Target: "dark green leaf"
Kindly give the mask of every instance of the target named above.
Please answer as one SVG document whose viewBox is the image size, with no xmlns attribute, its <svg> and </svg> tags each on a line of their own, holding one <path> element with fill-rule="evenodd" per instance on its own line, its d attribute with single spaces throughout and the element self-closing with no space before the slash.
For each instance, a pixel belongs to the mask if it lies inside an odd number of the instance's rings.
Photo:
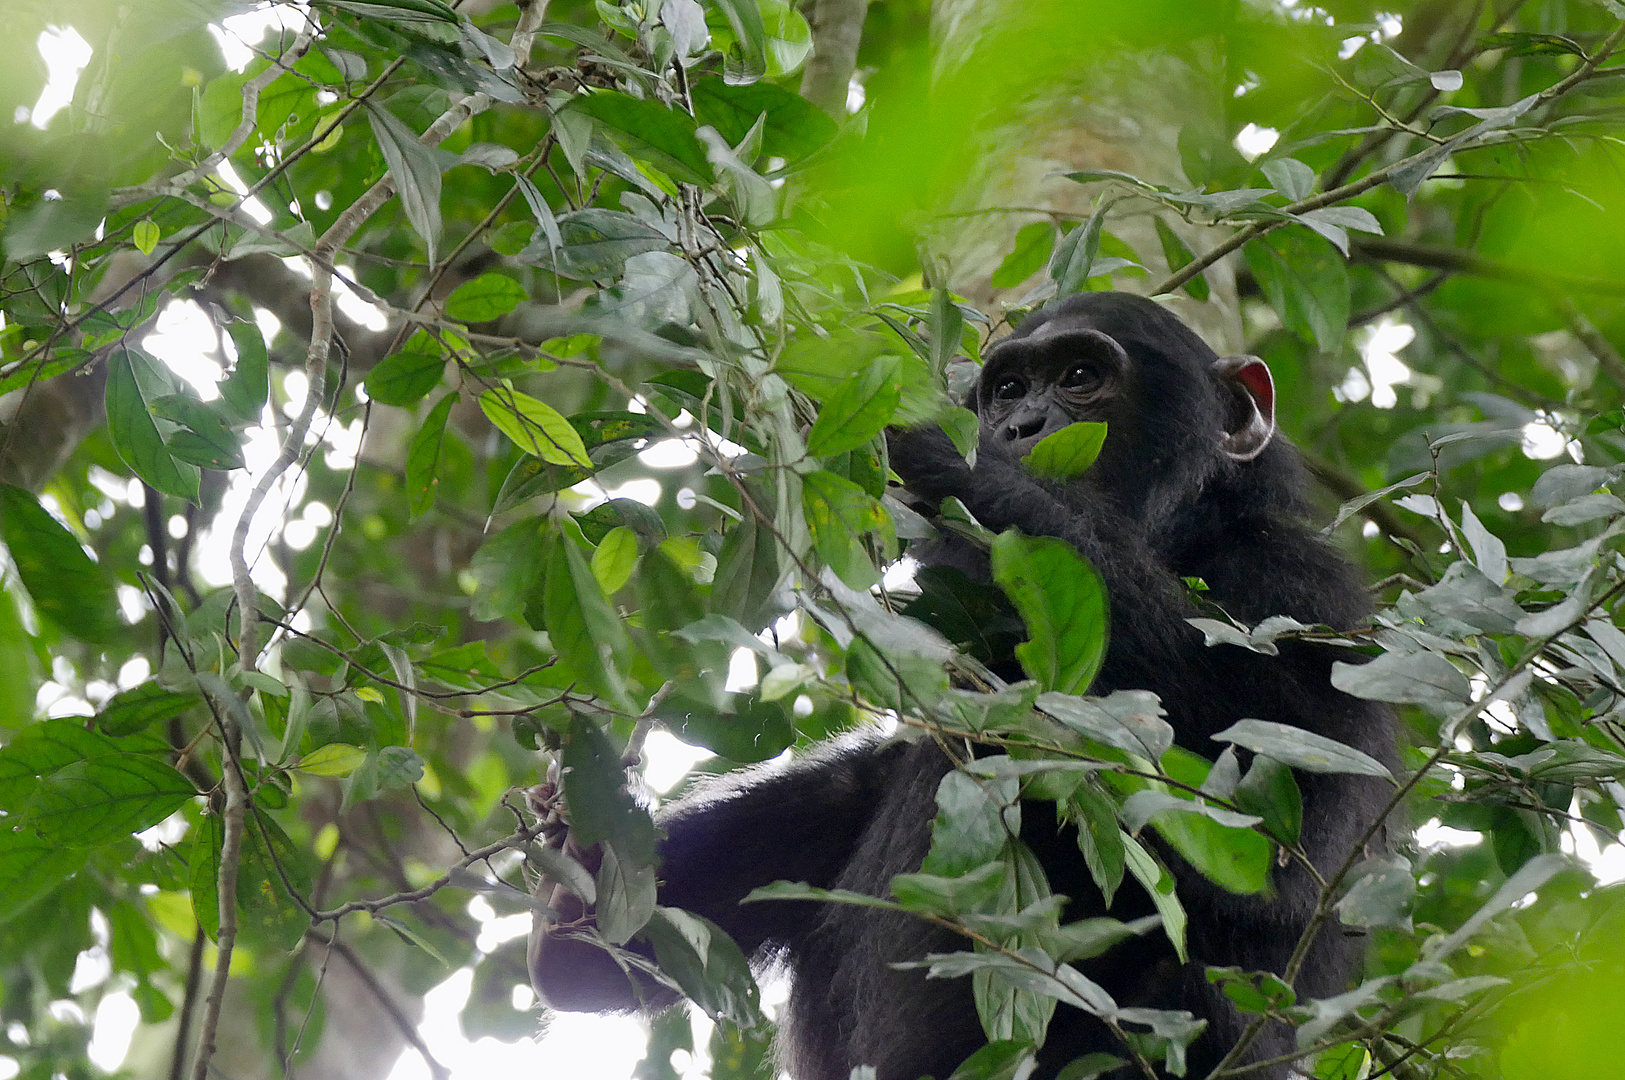
<svg viewBox="0 0 1625 1080">
<path fill-rule="evenodd" d="M 1342 343 L 1350 312 L 1350 287 L 1345 261 L 1323 241 L 1303 229 L 1289 226 L 1252 241 L 1245 248 L 1248 264 L 1285 326 L 1325 352 L 1335 352 Z"/>
<path fill-rule="evenodd" d="M 408 220 L 424 242 L 429 263 L 435 265 L 441 225 L 441 175 L 439 163 L 432 149 L 421 142 L 417 134 L 386 109 L 368 100 L 365 104 L 369 121 Z"/>
<path fill-rule="evenodd" d="M 895 537 L 889 517 L 880 502 L 847 479 L 823 470 L 819 470 L 802 477 L 804 513 L 820 560 L 853 589 L 867 589 L 880 579 L 876 556 L 883 557 L 895 547 Z M 865 539 L 872 538 L 878 548 L 873 554 Z"/>
<path fill-rule="evenodd" d="M 677 181 L 704 185 L 715 179 L 704 147 L 695 134 L 695 120 L 685 113 L 650 99 L 638 99 L 616 91 L 600 91 L 575 98 L 569 107 L 592 117 L 612 140 L 635 159 L 648 162 Z"/>
<path fill-rule="evenodd" d="M 189 395 L 178 394 L 156 397 L 150 401 L 149 407 L 153 415 L 182 425 L 191 430 L 174 433 L 168 441 L 171 452 L 185 460 L 204 467 L 226 469 L 244 467 L 241 442 L 228 425 L 210 406 Z M 189 433 L 193 438 L 185 438 Z"/>
<path fill-rule="evenodd" d="M 618 709 L 630 710 L 624 674 L 632 650 L 621 620 L 604 596 L 576 542 L 567 535 L 554 535 L 549 543 L 544 598 L 544 619 L 555 650 L 587 685 Z"/>
<path fill-rule="evenodd" d="M 1257 754 L 1245 776 L 1240 779 L 1233 793 L 1233 802 L 1243 811 L 1257 815 L 1263 819 L 1264 827 L 1271 835 L 1284 844 L 1295 844 L 1299 839 L 1302 820 L 1302 796 L 1290 767 L 1266 755 Z"/>
<path fill-rule="evenodd" d="M 444 375 L 446 358 L 438 353 L 429 353 L 404 351 L 391 354 L 372 368 L 364 382 L 367 396 L 381 403 L 410 408 L 440 384 Z"/>
<path fill-rule="evenodd" d="M 155 682 L 147 682 L 119 693 L 109 700 L 96 717 L 97 728 L 111 736 L 127 735 L 143 730 L 157 721 L 176 718 L 203 701 L 202 696 L 195 692 L 181 692 L 166 690 Z"/>
<path fill-rule="evenodd" d="M 857 449 L 881 431 L 896 411 L 901 397 L 900 358 L 881 356 L 865 371 L 843 383 L 825 403 L 807 437 L 808 454 L 825 457 Z"/>
<path fill-rule="evenodd" d="M 415 518 L 427 511 L 433 503 L 438 483 L 442 449 L 449 413 L 460 399 L 460 395 L 454 392 L 442 398 L 430 411 L 409 445 L 406 470 L 406 490 L 410 514 Z"/>
<path fill-rule="evenodd" d="M 1049 221 L 1039 221 L 1023 226 L 1016 234 L 1013 250 L 1003 260 L 990 279 L 991 287 L 998 289 L 1008 289 L 1020 284 L 1042 269 L 1049 260 L 1056 241 L 1056 229 Z"/>
<path fill-rule="evenodd" d="M 805 98 L 771 82 L 758 82 L 748 85 L 735 85 L 715 76 L 702 76 L 690 84 L 697 123 L 713 126 L 731 146 L 736 146 L 744 139 L 761 116 L 767 116 L 762 132 L 761 154 L 770 157 L 780 157 L 793 164 L 818 150 L 833 138 L 837 130 L 835 122 Z"/>
<path fill-rule="evenodd" d="M 46 776 L 28 804 L 27 820 L 42 837 L 65 845 L 91 846 L 140 831 L 158 823 L 198 793 L 190 781 L 167 763 L 141 754 L 120 753 L 72 763 Z"/>
<path fill-rule="evenodd" d="M 572 720 L 570 737 L 562 752 L 564 794 L 570 808 L 572 829 L 579 843 L 585 845 L 602 842 L 612 843 L 625 856 L 645 865 L 652 865 L 655 857 L 656 831 L 648 811 L 637 805 L 626 789 L 626 775 L 617 752 L 601 730 L 588 719 L 576 715 Z"/>
<path fill-rule="evenodd" d="M 79 540 L 55 519 L 25 490 L 9 485 L 0 485 L 0 534 L 36 609 L 70 634 L 91 642 L 106 642 L 117 632 L 116 601 L 112 583 L 85 551 Z"/>
<path fill-rule="evenodd" d="M 163 443 L 138 383 L 134 364 L 152 365 L 153 360 L 137 350 L 120 348 L 110 355 L 105 398 L 110 437 L 120 457 L 142 479 L 157 491 L 195 503 L 198 498 L 200 475 L 197 466 L 176 461 Z"/>
<path fill-rule="evenodd" d="M 1378 761 L 1361 751 L 1315 733 L 1287 725 L 1255 719 L 1242 719 L 1227 729 L 1212 736 L 1216 741 L 1231 742 L 1304 771 L 1318 773 L 1341 773 L 1392 778 L 1389 770 Z M 1353 669 L 1364 672 L 1372 665 Z"/>
<path fill-rule="evenodd" d="M 268 354 L 265 339 L 257 324 L 251 322 L 235 321 L 226 326 L 237 352 L 237 360 L 230 374 L 218 384 L 224 403 L 237 420 L 244 422 L 258 422 L 268 397 Z"/>
<path fill-rule="evenodd" d="M 1191 262 L 1194 257 L 1188 246 L 1159 215 L 1154 221 L 1165 259 L 1170 273 L 1177 271 Z M 1205 302 L 1209 297 L 1209 288 L 1203 274 L 1199 273 L 1184 284 L 1184 288 L 1192 297 Z"/>
</svg>

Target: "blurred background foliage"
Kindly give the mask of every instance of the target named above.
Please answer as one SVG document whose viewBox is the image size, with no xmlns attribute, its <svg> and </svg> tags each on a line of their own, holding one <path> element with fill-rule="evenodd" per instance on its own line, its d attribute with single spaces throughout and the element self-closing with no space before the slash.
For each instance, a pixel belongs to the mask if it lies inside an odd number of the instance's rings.
<svg viewBox="0 0 1625 1080">
<path fill-rule="evenodd" d="M 1399 682 L 1361 691 L 1403 704 L 1408 792 L 1393 821 L 1394 861 L 1350 870 L 1342 920 L 1371 932 L 1370 981 L 1338 1002 L 1258 1005 L 1304 1025 L 1316 1076 L 1602 1076 L 1617 1073 L 1610 1022 L 1620 1006 L 1624 638 L 1617 625 L 1625 328 L 1622 5 L 1590 0 L 1065 3 L 1060 0 L 604 0 L 7 1 L 0 16 L 0 896 L 0 1075 L 436 1076 L 490 1066 L 468 1040 L 497 1039 L 543 1075 L 626 1076 L 607 1044 L 575 1058 L 528 991 L 522 934 L 535 908 L 522 855 L 550 849 L 524 797 L 562 753 L 603 782 L 564 787 L 571 814 L 630 814 L 613 763 L 624 751 L 643 773 L 640 806 L 678 795 L 690 781 L 872 720 L 891 701 L 834 627 L 922 527 L 885 495 L 883 424 L 943 421 L 983 344 L 1049 297 L 1091 287 L 1156 293 L 1221 351 L 1257 352 L 1275 371 L 1280 426 L 1302 448 L 1332 533 L 1393 605 L 1359 647 L 1393 662 Z M 658 1018 L 639 1076 L 769 1076 L 766 1020 L 716 1011 Z M 425 994 L 466 986 L 455 1037 L 423 1027 Z M 928 602 L 907 607 L 972 655 L 981 643 Z M 1444 658 L 1461 686 L 1418 692 L 1416 658 Z M 1022 626 L 988 608 L 969 621 L 1007 650 Z M 614 902 L 634 925 L 654 879 L 634 875 Z M 907 665 L 924 631 L 900 618 L 888 657 Z M 963 1075 L 1010 1075 L 1021 1050 Z"/>
</svg>

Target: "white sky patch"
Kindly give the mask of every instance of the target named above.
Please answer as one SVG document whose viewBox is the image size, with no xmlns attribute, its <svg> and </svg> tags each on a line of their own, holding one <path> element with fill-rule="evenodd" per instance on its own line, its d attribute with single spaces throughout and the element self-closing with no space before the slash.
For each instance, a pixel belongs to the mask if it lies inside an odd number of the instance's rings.
<svg viewBox="0 0 1625 1080">
<path fill-rule="evenodd" d="M 1535 421 L 1524 425 L 1522 432 L 1522 450 L 1526 457 L 1536 460 L 1546 460 L 1558 457 L 1567 450 L 1568 438 L 1561 432 L 1544 421 Z"/>
<path fill-rule="evenodd" d="M 363 299 L 352 290 L 343 278 L 335 277 L 333 283 L 334 296 L 338 310 L 351 320 L 373 332 L 381 332 L 389 327 L 388 318 L 383 309 Z M 353 268 L 335 263 L 335 268 L 346 278 L 355 280 Z"/>
<path fill-rule="evenodd" d="M 866 91 L 864 85 L 855 73 L 849 81 L 846 103 L 846 109 L 849 115 L 855 113 L 862 109 L 866 101 Z"/>
<path fill-rule="evenodd" d="M 699 763 L 715 756 L 709 750 L 685 743 L 663 729 L 655 728 L 649 732 L 644 745 L 644 781 L 654 791 L 663 795 L 668 792 Z"/>
<path fill-rule="evenodd" d="M 1385 316 L 1377 325 L 1368 328 L 1358 346 L 1365 364 L 1369 380 L 1371 402 L 1377 408 L 1390 409 L 1398 402 L 1394 387 L 1409 382 L 1412 377 L 1412 370 L 1398 358 L 1398 352 L 1410 344 L 1416 336 L 1414 327 Z"/>
<path fill-rule="evenodd" d="M 756 686 L 760 682 L 756 654 L 751 648 L 739 647 L 731 654 L 728 674 L 725 684 L 725 690 L 731 692 L 744 691 Z"/>
<path fill-rule="evenodd" d="M 73 27 L 50 27 L 37 38 L 37 47 L 47 67 L 47 81 L 38 99 L 27 117 L 36 128 L 44 130 L 57 112 L 71 103 L 79 76 L 94 54 L 92 48 Z"/>
<path fill-rule="evenodd" d="M 638 454 L 639 460 L 648 467 L 666 469 L 692 466 L 698 459 L 698 452 L 688 439 L 663 439 L 652 443 L 649 447 Z"/>
<path fill-rule="evenodd" d="M 130 995 L 122 990 L 104 996 L 98 1004 L 94 1018 L 92 1038 L 87 1048 L 87 1055 L 92 1063 L 104 1072 L 111 1073 L 117 1071 L 123 1063 L 135 1031 L 140 1021 L 140 1010 Z"/>
<path fill-rule="evenodd" d="M 231 582 L 230 551 L 231 537 L 254 484 L 276 459 L 280 444 L 279 435 L 267 415 L 261 426 L 247 428 L 243 448 L 247 468 L 230 473 L 231 481 L 216 517 L 200 534 L 196 548 L 196 571 L 209 586 L 220 586 Z M 309 484 L 302 470 L 290 470 L 278 480 L 252 521 L 246 551 L 254 581 L 260 589 L 279 599 L 285 594 L 286 578 L 272 560 L 260 557 L 267 543 L 281 528 L 286 507 L 298 505 Z"/>
<path fill-rule="evenodd" d="M 202 401 L 212 401 L 220 397 L 217 385 L 224 374 L 220 363 L 210 355 L 217 342 L 213 323 L 199 304 L 191 300 L 171 300 L 160 312 L 154 324 L 154 330 L 141 340 L 141 347 L 162 361 L 173 372 L 192 386 Z"/>
<path fill-rule="evenodd" d="M 248 193 L 249 187 L 239 176 L 229 161 L 221 161 L 216 169 L 217 175 L 228 188 L 240 196 Z M 262 225 L 269 224 L 273 217 L 271 211 L 255 196 L 244 200 L 241 208 L 250 218 Z"/>
<path fill-rule="evenodd" d="M 1234 136 L 1233 145 L 1245 160 L 1251 161 L 1270 150 L 1279 139 L 1279 133 L 1276 129 L 1259 126 L 1250 122 Z"/>
<path fill-rule="evenodd" d="M 1525 504 L 1521 495 L 1514 491 L 1508 491 L 1503 493 L 1498 497 L 1497 502 L 1500 508 L 1508 512 L 1516 512 L 1522 510 Z"/>
<path fill-rule="evenodd" d="M 1418 848 L 1425 849 L 1437 846 L 1448 847 L 1462 847 L 1476 845 L 1482 841 L 1483 834 L 1476 831 L 1458 829 L 1443 825 L 1435 818 L 1418 827 L 1414 835 L 1414 842 Z"/>
<path fill-rule="evenodd" d="M 281 29 L 296 33 L 302 20 L 306 17 L 301 5 L 276 5 L 223 19 L 219 25 L 212 25 L 208 28 L 220 47 L 225 64 L 231 71 L 243 71 L 256 55 L 251 46 L 259 44 L 269 31 Z"/>
</svg>

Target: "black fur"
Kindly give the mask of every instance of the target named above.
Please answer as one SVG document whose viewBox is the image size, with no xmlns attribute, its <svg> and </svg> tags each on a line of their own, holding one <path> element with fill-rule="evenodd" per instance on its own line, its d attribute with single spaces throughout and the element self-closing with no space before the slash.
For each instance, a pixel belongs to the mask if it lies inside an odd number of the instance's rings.
<svg viewBox="0 0 1625 1080">
<path fill-rule="evenodd" d="M 1291 645 L 1273 659 L 1234 647 L 1208 648 L 1185 620 L 1198 614 L 1181 577 L 1202 577 L 1213 601 L 1244 622 L 1284 613 L 1304 622 L 1350 627 L 1368 613 L 1364 591 L 1351 567 L 1301 523 L 1303 474 L 1293 448 L 1278 438 L 1253 460 L 1238 463 L 1220 452 L 1218 440 L 1235 412 L 1235 398 L 1212 372 L 1215 354 L 1176 318 L 1148 300 L 1123 294 L 1083 294 L 1041 311 L 989 352 L 986 375 L 1045 362 L 1050 340 L 1078 330 L 1099 330 L 1123 346 L 1128 362 L 1117 390 L 1083 419 L 1107 419 L 1111 429 L 1100 460 L 1083 478 L 1063 487 L 1035 481 L 986 422 L 975 470 L 968 468 L 939 429 L 892 434 L 890 463 L 916 497 L 932 505 L 956 495 L 987 528 L 1064 538 L 1100 570 L 1111 596 L 1111 634 L 1104 665 L 1091 693 L 1146 688 L 1159 694 L 1181 745 L 1210 758 L 1223 748 L 1208 737 L 1244 717 L 1293 723 L 1391 760 L 1393 723 L 1387 709 L 1347 697 L 1330 687 L 1328 651 Z M 933 980 L 889 964 L 962 947 L 962 939 L 914 918 L 841 905 L 737 904 L 750 889 L 780 878 L 886 896 L 892 875 L 917 870 L 929 844 L 936 788 L 949 763 L 936 745 L 856 738 L 841 741 L 790 765 L 737 773 L 663 813 L 661 903 L 690 909 L 725 927 L 745 950 L 781 949 L 794 975 L 784 1027 L 785 1066 L 797 1080 L 846 1080 L 853 1065 L 875 1065 L 879 1080 L 945 1077 L 983 1042 L 967 979 Z M 1164 938 L 1155 934 L 1123 944 L 1083 968 L 1124 1004 L 1190 1009 L 1211 1022 L 1191 1053 L 1191 1076 L 1213 1065 L 1245 1025 L 1203 975 L 1205 964 L 1281 972 L 1314 906 L 1316 889 L 1297 866 L 1277 870 L 1274 899 L 1236 896 L 1210 884 L 1164 849 L 1188 913 L 1191 963 L 1181 968 Z M 1323 873 L 1334 870 L 1377 811 L 1383 789 L 1365 778 L 1298 775 L 1305 802 L 1302 841 Z M 630 984 L 591 946 L 552 940 L 533 973 L 544 998 L 560 1009 L 633 1008 Z M 1023 836 L 1045 867 L 1055 891 L 1071 897 L 1067 920 L 1101 914 L 1103 906 L 1070 834 L 1056 828 L 1052 806 L 1024 805 Z M 1344 990 L 1362 949 L 1333 925 L 1323 931 L 1297 985 L 1301 997 L 1326 996 Z M 1057 1011 L 1041 1058 L 1040 1077 L 1087 1051 L 1121 1049 L 1094 1018 L 1062 1005 Z M 1142 891 L 1131 882 L 1120 889 L 1111 914 L 1128 919 L 1152 910 Z M 1289 1051 L 1293 1036 L 1283 1028 L 1260 1037 L 1249 1056 L 1255 1060 Z M 985 376 L 977 399 L 986 420 L 992 389 Z M 964 552 L 937 551 L 936 560 L 963 561 Z"/>
</svg>

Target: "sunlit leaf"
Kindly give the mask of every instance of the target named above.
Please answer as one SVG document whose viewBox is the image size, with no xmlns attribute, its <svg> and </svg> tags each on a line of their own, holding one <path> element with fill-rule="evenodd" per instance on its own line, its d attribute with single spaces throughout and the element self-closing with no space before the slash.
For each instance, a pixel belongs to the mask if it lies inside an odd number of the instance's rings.
<svg viewBox="0 0 1625 1080">
<path fill-rule="evenodd" d="M 993 578 L 1010 597 L 1027 626 L 1028 641 L 1016 647 L 1016 655 L 1026 673 L 1048 689 L 1067 694 L 1084 692 L 1092 681 L 1104 657 L 1108 630 L 1106 594 L 1098 574 L 1067 542 L 1049 537 L 1026 537 L 1012 530 L 999 535 L 992 547 Z"/>
</svg>

